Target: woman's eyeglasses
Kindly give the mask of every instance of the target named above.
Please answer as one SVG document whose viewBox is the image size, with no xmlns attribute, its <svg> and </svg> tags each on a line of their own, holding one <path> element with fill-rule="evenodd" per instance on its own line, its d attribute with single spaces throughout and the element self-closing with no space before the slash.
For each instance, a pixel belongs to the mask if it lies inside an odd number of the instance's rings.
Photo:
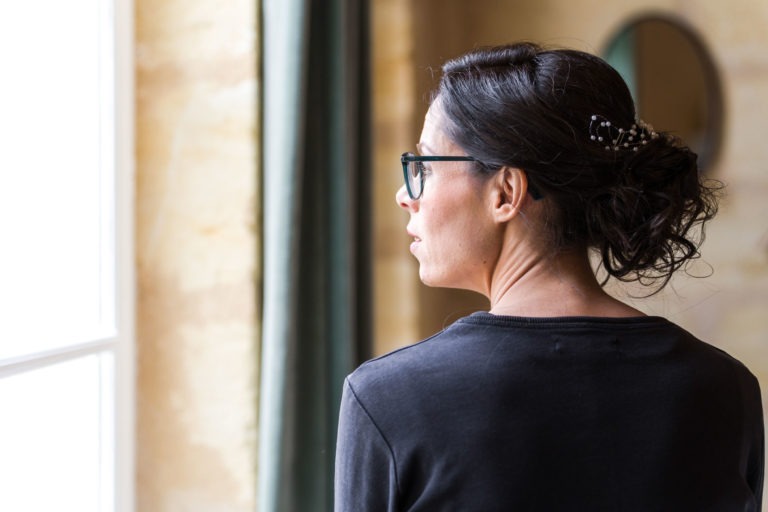
<svg viewBox="0 0 768 512">
<path fill-rule="evenodd" d="M 407 192 L 412 200 L 416 200 L 420 198 L 423 192 L 424 182 L 424 166 L 423 162 L 444 161 L 475 161 L 475 158 L 467 156 L 418 156 L 410 152 L 406 152 L 401 156 L 401 160 Z"/>
<path fill-rule="evenodd" d="M 409 196 L 413 201 L 418 199 L 423 195 L 424 179 L 424 166 L 423 162 L 442 161 L 477 161 L 475 158 L 467 156 L 418 156 L 409 152 L 407 152 L 401 155 L 401 159 L 406 187 Z M 535 186 L 529 180 L 528 187 L 528 192 L 534 200 L 539 200 L 544 197 Z"/>
</svg>

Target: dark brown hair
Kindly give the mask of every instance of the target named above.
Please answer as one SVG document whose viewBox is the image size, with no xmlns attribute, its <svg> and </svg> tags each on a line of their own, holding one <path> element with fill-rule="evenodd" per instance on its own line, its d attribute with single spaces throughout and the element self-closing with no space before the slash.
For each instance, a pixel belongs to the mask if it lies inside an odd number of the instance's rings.
<svg viewBox="0 0 768 512">
<path fill-rule="evenodd" d="M 453 141 L 482 163 L 479 168 L 491 171 L 507 165 L 525 170 L 532 187 L 545 198 L 547 214 L 546 222 L 554 251 L 577 246 L 598 249 L 606 274 L 623 281 L 660 282 L 659 290 L 668 282 L 673 272 L 698 255 L 703 236 L 702 224 L 716 214 L 719 183 L 702 181 L 697 167 L 697 156 L 673 136 L 662 132 L 645 145 L 613 151 L 590 138 L 590 123 L 594 114 L 611 121 L 614 126 L 628 128 L 636 122 L 635 106 L 628 88 L 618 72 L 597 56 L 571 49 L 546 49 L 529 42 L 505 46 L 479 49 L 447 62 L 435 96 L 448 124 L 443 129 Z"/>
</svg>

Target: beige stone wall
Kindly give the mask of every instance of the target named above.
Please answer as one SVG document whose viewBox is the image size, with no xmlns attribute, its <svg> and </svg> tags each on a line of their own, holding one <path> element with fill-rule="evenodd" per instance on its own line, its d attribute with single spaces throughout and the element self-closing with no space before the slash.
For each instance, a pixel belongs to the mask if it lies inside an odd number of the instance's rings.
<svg viewBox="0 0 768 512">
<path fill-rule="evenodd" d="M 414 137 L 409 141 L 380 138 L 375 139 L 377 197 L 390 197 L 401 183 L 397 156 L 415 143 L 426 104 L 423 100 L 433 78 L 428 67 L 438 68 L 444 60 L 474 46 L 528 39 L 552 45 L 567 46 L 599 53 L 627 19 L 651 11 L 678 17 L 702 36 L 717 65 L 724 88 L 726 114 L 722 152 L 710 174 L 728 184 L 728 195 L 717 218 L 710 226 L 703 249 L 704 263 L 695 269 L 704 274 L 712 267 L 715 274 L 703 280 L 680 276 L 667 291 L 649 300 L 631 300 L 631 289 L 612 287 L 613 291 L 646 312 L 664 315 L 745 362 L 759 378 L 768 397 L 768 200 L 768 144 L 764 143 L 765 110 L 768 100 L 768 4 L 762 0 L 723 2 L 707 0 L 604 1 L 600 0 L 475 0 L 468 2 L 459 0 L 375 0 L 376 12 L 396 7 L 412 20 L 375 18 L 374 56 L 374 102 L 408 102 L 397 95 L 413 95 L 412 112 L 387 116 L 387 126 L 398 126 L 401 133 Z M 376 264 L 392 270 L 385 281 L 377 272 L 376 314 L 386 311 L 388 321 L 375 329 L 377 353 L 415 341 L 403 337 L 409 333 L 389 326 L 407 323 L 422 337 L 430 333 L 413 317 L 423 315 L 434 319 L 452 319 L 466 309 L 467 299 L 437 291 L 425 292 L 423 286 L 417 285 L 415 309 L 393 322 L 391 316 L 403 303 L 414 308 L 414 288 L 411 282 L 418 280 L 417 268 L 400 233 L 405 229 L 405 215 L 396 208 L 393 201 L 379 200 L 374 204 L 377 245 Z M 410 40 L 410 50 L 399 57 L 411 60 L 412 80 L 399 86 L 391 80 L 392 69 L 407 69 L 409 62 L 381 60 L 394 37 Z"/>
<path fill-rule="evenodd" d="M 257 159 L 257 27 L 256 2 L 237 0 L 222 3 L 209 0 L 165 1 L 136 0 L 136 238 L 138 290 L 137 319 L 137 510 L 144 512 L 185 511 L 250 512 L 255 511 L 258 295 L 255 277 L 259 262 Z"/>
<path fill-rule="evenodd" d="M 396 207 L 395 194 L 403 179 L 398 157 L 405 151 L 413 151 L 417 134 L 412 118 L 416 107 L 417 99 L 416 72 L 412 63 L 414 47 L 410 0 L 381 0 L 372 2 L 372 40 L 374 45 L 372 67 L 374 93 L 372 100 L 373 163 L 372 192 L 375 232 L 373 239 L 373 251 L 375 258 L 373 269 L 375 314 L 373 328 L 377 342 L 375 351 L 381 354 L 402 345 L 402 340 L 415 340 L 419 335 L 418 279 L 414 279 L 414 266 L 412 260 L 401 257 L 408 245 L 408 238 L 404 228 L 407 216 Z"/>
</svg>

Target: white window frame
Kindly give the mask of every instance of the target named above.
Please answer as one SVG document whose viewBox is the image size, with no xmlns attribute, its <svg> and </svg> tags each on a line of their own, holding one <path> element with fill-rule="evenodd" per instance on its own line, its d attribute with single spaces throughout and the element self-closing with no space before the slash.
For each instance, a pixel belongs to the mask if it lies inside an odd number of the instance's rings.
<svg viewBox="0 0 768 512">
<path fill-rule="evenodd" d="M 116 512 L 134 512 L 135 508 L 135 303 L 136 296 L 135 283 L 134 214 L 135 208 L 134 113 L 135 109 L 134 92 L 134 0 L 114 0 L 113 22 L 115 38 L 115 110 L 116 240 L 117 325 L 121 334 L 117 339 L 115 374 L 115 508 Z"/>
<path fill-rule="evenodd" d="M 103 131 L 102 147 L 114 155 L 114 179 L 102 184 L 102 199 L 105 211 L 113 213 L 110 238 L 112 242 L 111 255 L 104 270 L 112 284 L 105 300 L 114 301 L 110 308 L 114 313 L 114 333 L 105 333 L 101 338 L 56 349 L 39 351 L 0 360 L 0 379 L 11 378 L 15 375 L 94 354 L 113 354 L 114 370 L 107 376 L 106 388 L 111 392 L 103 397 L 107 412 L 102 415 L 102 444 L 111 444 L 114 450 L 106 450 L 101 463 L 111 480 L 104 482 L 104 492 L 101 497 L 101 509 L 119 512 L 133 512 L 135 508 L 135 337 L 134 203 L 134 71 L 133 0 L 103 0 L 100 23 L 106 34 L 104 51 L 112 54 L 112 80 L 105 80 L 106 93 L 114 124 Z M 111 62 L 108 55 L 103 62 Z"/>
</svg>

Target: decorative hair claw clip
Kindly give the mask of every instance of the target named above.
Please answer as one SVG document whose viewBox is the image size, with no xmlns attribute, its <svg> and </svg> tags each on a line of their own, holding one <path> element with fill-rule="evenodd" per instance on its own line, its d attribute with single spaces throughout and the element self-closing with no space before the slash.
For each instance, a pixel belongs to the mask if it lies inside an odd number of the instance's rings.
<svg viewBox="0 0 768 512">
<path fill-rule="evenodd" d="M 589 128 L 590 139 L 604 145 L 605 150 L 610 151 L 618 151 L 621 149 L 631 149 L 636 152 L 640 146 L 647 144 L 649 140 L 658 138 L 658 133 L 654 131 L 652 126 L 640 120 L 627 129 L 614 126 L 609 120 L 600 115 L 592 115 Z"/>
</svg>

